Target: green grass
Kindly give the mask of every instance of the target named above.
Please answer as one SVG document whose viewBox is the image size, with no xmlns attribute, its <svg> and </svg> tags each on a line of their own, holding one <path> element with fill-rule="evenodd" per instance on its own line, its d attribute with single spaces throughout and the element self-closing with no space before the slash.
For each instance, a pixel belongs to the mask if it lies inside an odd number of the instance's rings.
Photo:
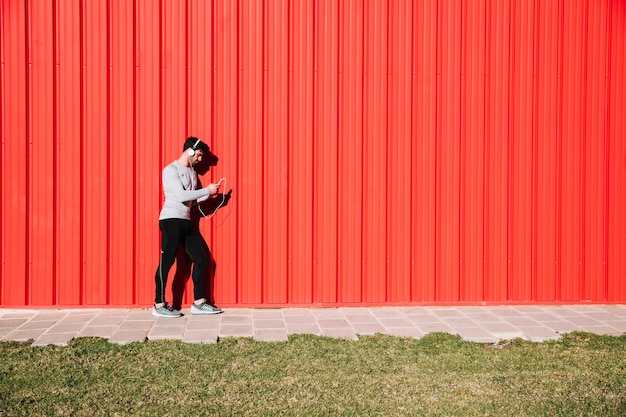
<svg viewBox="0 0 626 417">
<path fill-rule="evenodd" d="M 615 337 L 573 333 L 555 341 L 540 343 L 512 340 L 495 346 L 467 342 L 448 334 L 431 334 L 418 340 L 378 335 L 349 341 L 307 335 L 291 337 L 288 342 L 257 342 L 250 339 L 225 339 L 215 344 L 189 344 L 172 341 L 155 341 L 118 345 L 96 338 L 76 339 L 67 346 L 31 347 L 28 343 L 0 342 L 0 416 L 169 416 L 242 415 L 265 416 L 283 415 L 316 416 L 626 416 L 626 335 Z"/>
</svg>

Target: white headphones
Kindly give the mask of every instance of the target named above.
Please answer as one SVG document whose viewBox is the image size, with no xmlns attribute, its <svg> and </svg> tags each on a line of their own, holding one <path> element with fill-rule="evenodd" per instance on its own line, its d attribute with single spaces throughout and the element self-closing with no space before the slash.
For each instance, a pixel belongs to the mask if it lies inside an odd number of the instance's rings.
<svg viewBox="0 0 626 417">
<path fill-rule="evenodd" d="M 200 142 L 200 139 L 197 139 L 197 140 L 192 147 L 188 149 L 188 155 L 191 157 L 195 155 L 195 151 L 197 147 Z"/>
</svg>

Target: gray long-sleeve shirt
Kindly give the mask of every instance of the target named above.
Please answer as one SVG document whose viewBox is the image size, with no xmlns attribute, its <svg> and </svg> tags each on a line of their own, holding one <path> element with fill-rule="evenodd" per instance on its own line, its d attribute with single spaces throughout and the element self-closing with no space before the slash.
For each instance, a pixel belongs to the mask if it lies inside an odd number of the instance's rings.
<svg viewBox="0 0 626 417">
<path fill-rule="evenodd" d="M 159 220 L 175 218 L 190 220 L 190 208 L 194 200 L 210 195 L 210 191 L 205 188 L 196 190 L 198 182 L 197 174 L 192 167 L 186 167 L 175 161 L 163 168 L 162 174 L 162 178 L 165 200 L 162 209 L 160 213 Z"/>
</svg>

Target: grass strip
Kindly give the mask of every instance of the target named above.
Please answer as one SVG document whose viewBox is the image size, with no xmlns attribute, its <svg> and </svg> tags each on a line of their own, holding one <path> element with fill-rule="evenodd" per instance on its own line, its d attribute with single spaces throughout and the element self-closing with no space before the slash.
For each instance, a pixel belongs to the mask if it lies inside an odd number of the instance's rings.
<svg viewBox="0 0 626 417">
<path fill-rule="evenodd" d="M 570 333 L 555 341 L 533 343 L 516 339 L 493 345 L 468 342 L 449 334 L 433 333 L 419 339 L 375 335 L 350 341 L 307 335 L 291 336 L 287 342 L 260 342 L 244 338 L 228 338 L 214 344 L 190 344 L 174 341 L 155 341 L 117 345 L 98 338 L 75 339 L 67 346 L 32 347 L 28 343 L 0 342 L 0 416 L 266 416 L 503 416 L 626 416 L 626 337 L 600 336 L 584 333 Z"/>
</svg>

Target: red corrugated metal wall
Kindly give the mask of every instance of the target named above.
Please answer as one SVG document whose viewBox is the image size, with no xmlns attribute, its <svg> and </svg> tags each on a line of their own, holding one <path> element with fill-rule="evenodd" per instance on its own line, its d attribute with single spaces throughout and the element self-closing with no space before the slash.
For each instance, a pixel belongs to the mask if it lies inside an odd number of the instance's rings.
<svg viewBox="0 0 626 417">
<path fill-rule="evenodd" d="M 218 265 L 212 285 L 215 302 L 220 306 L 542 302 L 626 302 L 626 224 L 625 51 L 626 1 L 548 1 L 256 0 L 101 0 L 1 0 L 1 237 L 0 304 L 4 306 L 147 305 L 152 302 L 159 251 L 158 214 L 162 199 L 160 169 L 179 155 L 183 140 L 192 134 L 206 140 L 220 160 L 207 179 L 227 178 L 227 188 L 235 189 L 230 204 L 201 226 Z"/>
</svg>

